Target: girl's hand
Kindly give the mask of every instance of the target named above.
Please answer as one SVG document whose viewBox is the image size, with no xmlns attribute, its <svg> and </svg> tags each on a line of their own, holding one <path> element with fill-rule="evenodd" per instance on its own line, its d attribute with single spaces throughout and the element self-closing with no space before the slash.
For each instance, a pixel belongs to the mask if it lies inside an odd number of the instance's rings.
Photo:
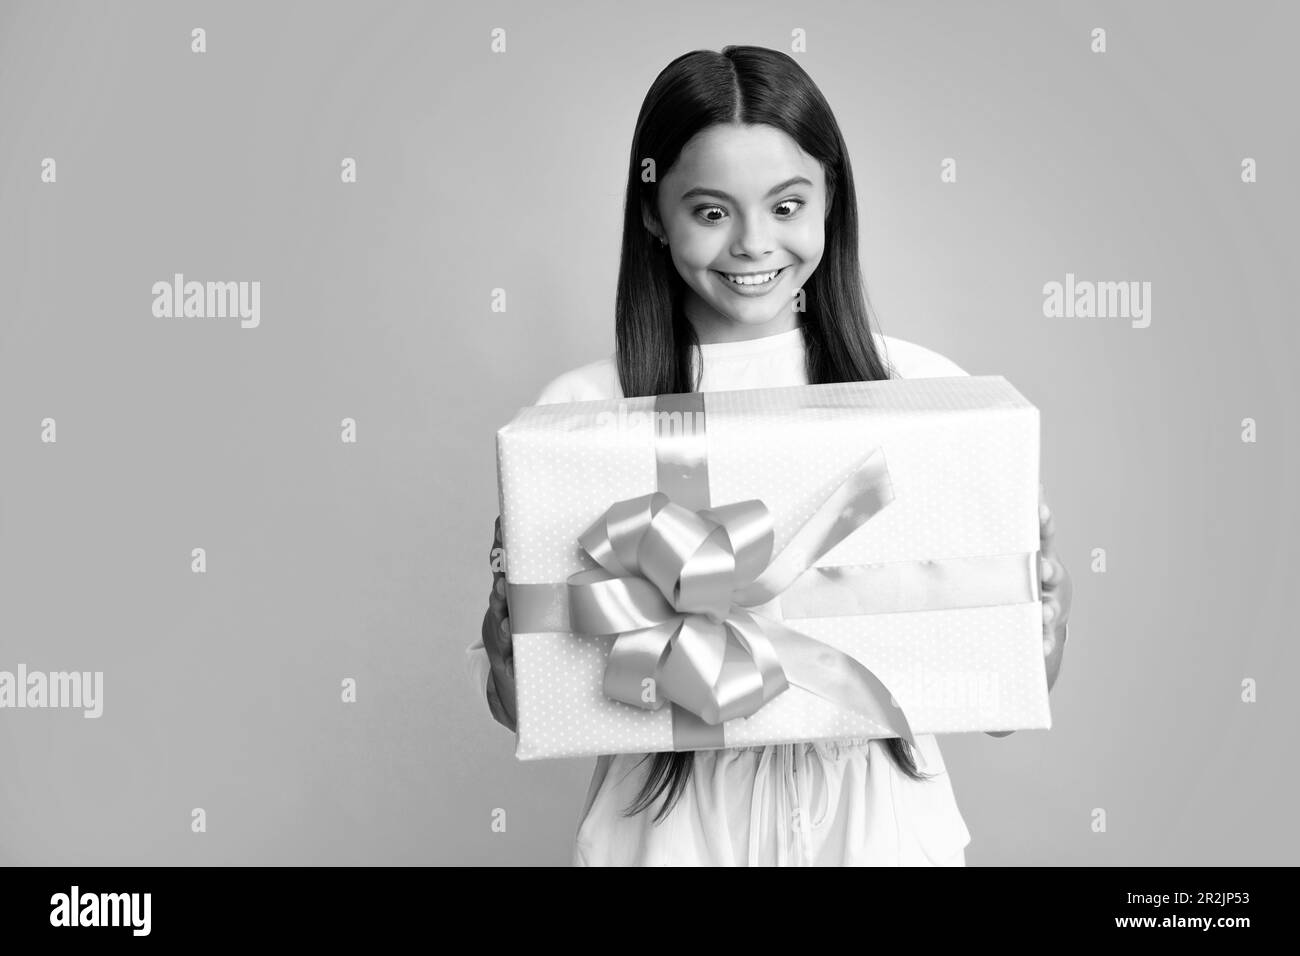
<svg viewBox="0 0 1300 956">
<path fill-rule="evenodd" d="M 1043 623 L 1044 637 L 1043 646 L 1049 692 L 1055 683 L 1060 670 L 1067 633 L 1066 628 L 1071 608 L 1073 587 L 1071 576 L 1057 555 L 1054 548 L 1055 524 L 1050 508 L 1046 502 L 1040 484 L 1040 578 L 1042 583 Z"/>
<path fill-rule="evenodd" d="M 1061 665 L 1067 632 L 1067 624 L 1072 602 L 1072 578 L 1055 552 L 1054 539 L 1056 529 L 1053 517 L 1040 483 L 1040 577 L 1042 593 L 1043 627 L 1043 648 L 1049 693 L 1056 681 Z M 996 737 L 1006 736 L 1014 731 L 985 732 Z"/>
<path fill-rule="evenodd" d="M 502 545 L 499 515 L 495 524 L 495 537 L 489 557 L 494 579 L 488 607 L 482 626 L 482 641 L 490 662 L 490 672 L 486 691 L 491 713 L 497 721 L 512 731 L 516 731 L 516 701 L 512 635 L 508 614 L 504 573 L 496 568 L 496 556 Z"/>
</svg>

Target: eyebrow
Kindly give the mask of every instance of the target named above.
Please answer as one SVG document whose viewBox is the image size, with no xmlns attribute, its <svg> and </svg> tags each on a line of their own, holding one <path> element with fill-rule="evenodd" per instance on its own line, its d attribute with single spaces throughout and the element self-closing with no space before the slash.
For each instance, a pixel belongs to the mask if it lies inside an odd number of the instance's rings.
<svg viewBox="0 0 1300 956">
<path fill-rule="evenodd" d="M 736 202 L 735 198 L 720 190 L 706 187 L 695 187 L 683 193 L 681 197 L 681 202 L 699 196 L 713 196 L 720 197 L 731 202 Z M 801 184 L 809 187 L 813 186 L 812 182 L 803 176 L 795 176 L 779 184 L 771 189 L 765 198 L 769 198 L 782 191 L 792 186 Z"/>
</svg>

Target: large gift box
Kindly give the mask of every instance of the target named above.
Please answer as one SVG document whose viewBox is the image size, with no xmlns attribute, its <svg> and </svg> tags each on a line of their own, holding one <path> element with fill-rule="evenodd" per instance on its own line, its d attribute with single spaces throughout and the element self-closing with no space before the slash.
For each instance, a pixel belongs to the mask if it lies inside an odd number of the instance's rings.
<svg viewBox="0 0 1300 956">
<path fill-rule="evenodd" d="M 496 433 L 502 540 L 514 653 L 519 759 L 735 747 L 831 739 L 1050 728 L 1038 571 L 1039 412 L 1003 376 L 964 376 L 682 394 L 526 407 Z"/>
</svg>

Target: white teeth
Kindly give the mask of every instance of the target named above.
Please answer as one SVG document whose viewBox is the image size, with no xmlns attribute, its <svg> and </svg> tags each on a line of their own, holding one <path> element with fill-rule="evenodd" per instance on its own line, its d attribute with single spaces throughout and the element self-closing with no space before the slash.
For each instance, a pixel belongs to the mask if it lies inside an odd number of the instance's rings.
<svg viewBox="0 0 1300 956">
<path fill-rule="evenodd" d="M 736 276 L 723 274 L 727 280 L 739 285 L 759 285 L 770 281 L 777 275 L 780 269 L 773 272 L 750 276 Z"/>
</svg>

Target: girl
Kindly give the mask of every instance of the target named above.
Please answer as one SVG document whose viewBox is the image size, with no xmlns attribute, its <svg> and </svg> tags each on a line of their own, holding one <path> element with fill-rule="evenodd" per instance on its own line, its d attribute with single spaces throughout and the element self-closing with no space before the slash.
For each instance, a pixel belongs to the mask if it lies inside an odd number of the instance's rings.
<svg viewBox="0 0 1300 956">
<path fill-rule="evenodd" d="M 873 334 L 859 269 L 856 193 L 844 142 L 830 108 L 814 83 L 789 55 L 759 47 L 727 46 L 722 52 L 696 51 L 673 60 L 651 86 L 638 117 L 630 156 L 616 312 L 616 353 L 559 376 L 542 391 L 536 404 L 686 392 L 966 374 L 947 358 L 919 346 Z M 916 737 L 924 768 L 903 739 L 862 739 L 691 752 L 599 756 L 577 834 L 575 865 L 701 864 L 710 865 L 964 865 L 968 834 L 933 734 Z M 513 658 L 503 574 L 497 571 L 480 643 L 472 647 L 495 719 L 514 730 Z M 1050 515 L 1041 501 L 1044 649 L 1050 689 L 1059 667 L 1072 590 L 1068 573 L 1052 552 Z M 501 547 L 499 517 L 493 549 Z"/>
</svg>

